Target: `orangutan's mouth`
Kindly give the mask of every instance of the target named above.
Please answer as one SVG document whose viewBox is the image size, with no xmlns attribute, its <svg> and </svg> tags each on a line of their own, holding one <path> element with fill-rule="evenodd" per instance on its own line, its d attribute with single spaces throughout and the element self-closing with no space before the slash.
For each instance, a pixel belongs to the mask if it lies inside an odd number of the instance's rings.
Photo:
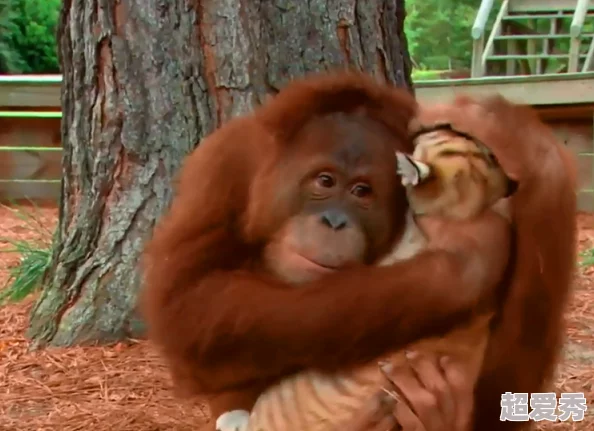
<svg viewBox="0 0 594 431">
<path fill-rule="evenodd" d="M 314 270 L 325 272 L 331 272 L 335 271 L 339 269 L 339 267 L 335 266 L 326 265 L 321 263 L 294 250 L 292 250 L 295 256 L 302 262 L 304 267 L 308 267 Z"/>
</svg>

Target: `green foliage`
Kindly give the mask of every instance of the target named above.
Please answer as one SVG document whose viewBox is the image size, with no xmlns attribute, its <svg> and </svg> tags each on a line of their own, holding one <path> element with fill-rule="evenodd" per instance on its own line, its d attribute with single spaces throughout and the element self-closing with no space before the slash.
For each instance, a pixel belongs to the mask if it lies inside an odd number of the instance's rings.
<svg viewBox="0 0 594 431">
<path fill-rule="evenodd" d="M 459 0 L 408 0 L 406 4 L 407 16 L 405 20 L 405 27 L 410 53 L 418 68 L 423 69 L 433 69 L 446 70 L 466 67 L 470 65 L 472 50 L 472 43 L 470 35 L 471 28 L 475 17 L 477 8 Z"/>
<path fill-rule="evenodd" d="M 437 70 L 420 70 L 416 69 L 412 71 L 411 76 L 414 81 L 434 80 L 439 79 L 440 79 L 440 73 L 443 71 Z"/>
<path fill-rule="evenodd" d="M 437 70 L 470 69 L 471 65 L 473 40 L 470 34 L 482 0 L 406 0 L 407 16 L 405 22 L 405 27 L 410 53 L 415 65 L 414 80 L 435 79 L 428 76 L 437 77 Z M 522 33 L 532 32 L 545 35 L 550 32 L 551 20 L 544 18 L 519 19 L 515 23 Z M 548 73 L 555 73 L 567 67 L 567 59 L 547 59 L 541 63 Z M 549 47 L 557 54 L 568 54 L 570 42 L 568 38 L 549 41 Z M 496 16 L 501 6 L 501 0 L 495 0 L 485 28 L 485 39 L 489 36 Z M 568 34 L 572 16 L 568 16 L 560 20 L 559 34 Z M 507 63 L 503 61 L 490 63 L 490 72 L 495 74 L 503 72 Z M 594 32 L 594 20 L 586 19 L 582 32 L 588 34 Z M 507 49 L 505 41 L 496 41 L 494 46 L 497 53 L 505 53 Z M 584 55 L 588 50 L 590 39 L 584 37 L 580 49 Z M 542 52 L 544 39 L 536 39 L 535 44 L 536 52 Z M 527 62 L 534 71 L 537 62 L 531 58 Z M 526 49 L 526 40 L 520 41 L 520 49 Z M 426 70 L 427 74 L 416 74 Z"/>
<path fill-rule="evenodd" d="M 481 2 L 480 0 L 406 0 L 406 6 L 407 16 L 405 20 L 405 28 L 410 54 L 419 70 L 438 70 L 469 69 L 471 65 L 472 53 L 472 45 L 471 30 Z M 487 24 L 486 35 L 489 32 L 500 5 L 500 1 L 495 1 Z"/>
<path fill-rule="evenodd" d="M 0 303 L 7 300 L 14 301 L 19 301 L 40 288 L 45 274 L 51 264 L 51 260 L 53 248 L 53 233 L 46 228 L 43 223 L 35 212 L 31 213 L 20 209 L 11 209 L 39 239 L 38 241 L 13 240 L 9 238 L 0 238 L 0 240 L 11 244 L 12 248 L 2 251 L 5 253 L 18 253 L 20 258 L 19 265 L 13 268 L 9 268 L 9 278 L 6 285 L 0 293 Z"/>
<path fill-rule="evenodd" d="M 9 7 L 9 2 L 12 0 L 0 0 L 0 73 L 6 73 L 19 71 L 20 65 L 22 65 L 22 60 L 18 54 L 18 52 L 13 51 L 9 42 L 9 29 L 13 15 L 12 11 Z"/>
<path fill-rule="evenodd" d="M 0 0 L 0 11 L 3 3 L 5 12 L 3 21 L 0 28 L 0 59 L 3 51 L 8 61 L 4 66 L 0 63 L 0 72 L 21 73 L 59 73 L 56 45 L 56 30 L 61 0 Z"/>
</svg>

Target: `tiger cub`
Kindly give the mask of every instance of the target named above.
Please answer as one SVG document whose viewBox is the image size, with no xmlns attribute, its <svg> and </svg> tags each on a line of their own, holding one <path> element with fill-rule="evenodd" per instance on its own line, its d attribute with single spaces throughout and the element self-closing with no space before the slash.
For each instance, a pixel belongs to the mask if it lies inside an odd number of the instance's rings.
<svg viewBox="0 0 594 431">
<path fill-rule="evenodd" d="M 502 171 L 493 155 L 484 145 L 447 127 L 438 125 L 428 129 L 413 130 L 415 147 L 412 155 L 397 153 L 397 170 L 407 191 L 410 206 L 405 233 L 392 252 L 380 261 L 377 265 L 389 265 L 394 262 L 412 257 L 427 246 L 425 236 L 415 222 L 415 215 L 431 214 L 462 220 L 476 216 L 510 193 L 511 182 Z M 334 374 L 326 374 L 315 371 L 305 371 L 284 379 L 261 394 L 253 408 L 247 426 L 246 431 L 330 431 L 342 429 L 354 419 L 368 401 L 382 389 L 385 379 L 376 362 Z M 470 379 L 477 381 L 487 342 L 491 312 L 475 318 L 469 326 L 460 328 L 440 338 L 424 339 L 409 346 L 416 351 L 443 354 L 464 362 Z M 399 368 L 408 367 L 404 351 L 399 351 L 378 360 L 390 363 L 396 376 Z"/>
<path fill-rule="evenodd" d="M 452 130 L 448 124 L 439 124 L 429 129 L 421 128 L 413 131 L 415 147 L 412 156 L 397 151 L 397 172 L 401 177 L 401 182 L 405 186 L 410 207 L 407 217 L 407 226 L 403 237 L 388 255 L 379 262 L 378 266 L 389 265 L 397 261 L 411 257 L 425 247 L 426 243 L 424 236 L 414 221 L 414 216 L 432 215 L 461 220 L 471 219 L 497 203 L 501 198 L 510 196 L 515 191 L 515 183 L 509 179 L 501 169 L 495 157 L 486 146 L 459 132 Z M 509 217 L 503 206 L 495 209 L 504 217 Z"/>
</svg>

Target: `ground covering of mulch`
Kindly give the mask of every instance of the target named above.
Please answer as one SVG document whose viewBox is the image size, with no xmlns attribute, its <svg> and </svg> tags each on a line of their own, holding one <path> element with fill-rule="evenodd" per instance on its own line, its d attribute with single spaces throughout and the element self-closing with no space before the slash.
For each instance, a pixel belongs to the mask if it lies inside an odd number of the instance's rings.
<svg viewBox="0 0 594 431">
<path fill-rule="evenodd" d="M 54 348 L 30 352 L 25 334 L 29 312 L 35 299 L 34 295 L 18 303 L 10 303 L 0 307 L 0 431 L 84 430 L 103 431 L 124 431 L 199 430 L 208 419 L 208 410 L 198 401 L 181 400 L 174 398 L 168 373 L 154 350 L 145 341 L 132 341 L 111 346 L 61 349 Z M 594 430 L 594 268 L 580 268 L 572 303 L 567 313 L 568 322 L 566 347 L 563 361 L 559 366 L 554 390 L 559 394 L 563 392 L 584 392 L 590 407 L 583 422 L 540 423 L 539 430 Z M 19 262 L 18 254 L 5 252 L 13 247 L 3 239 L 39 241 L 44 234 L 32 228 L 12 208 L 0 207 L 0 252 L 0 288 L 4 286 L 9 275 L 9 268 L 14 268 Z M 594 216 L 582 214 L 578 216 L 580 228 L 580 250 L 594 247 Z M 56 224 L 57 212 L 54 208 L 24 208 L 30 212 L 36 212 L 36 219 L 50 229 Z"/>
</svg>

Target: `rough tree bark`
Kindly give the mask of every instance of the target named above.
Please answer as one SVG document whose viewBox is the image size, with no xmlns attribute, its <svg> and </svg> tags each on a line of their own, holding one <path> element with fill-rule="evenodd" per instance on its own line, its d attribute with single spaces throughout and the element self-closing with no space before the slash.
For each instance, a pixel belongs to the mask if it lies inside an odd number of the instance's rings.
<svg viewBox="0 0 594 431">
<path fill-rule="evenodd" d="M 62 102 L 63 177 L 60 217 L 53 260 L 42 294 L 33 311 L 29 332 L 34 346 L 61 345 L 113 340 L 142 334 L 142 325 L 134 311 L 140 279 L 137 268 L 143 243 L 150 235 L 155 222 L 172 198 L 171 182 L 184 156 L 205 136 L 228 118 L 248 111 L 293 78 L 307 73 L 348 66 L 363 70 L 397 85 L 411 88 L 410 63 L 403 31 L 404 0 L 305 0 L 64 0 L 58 34 L 60 60 L 63 73 Z"/>
</svg>

